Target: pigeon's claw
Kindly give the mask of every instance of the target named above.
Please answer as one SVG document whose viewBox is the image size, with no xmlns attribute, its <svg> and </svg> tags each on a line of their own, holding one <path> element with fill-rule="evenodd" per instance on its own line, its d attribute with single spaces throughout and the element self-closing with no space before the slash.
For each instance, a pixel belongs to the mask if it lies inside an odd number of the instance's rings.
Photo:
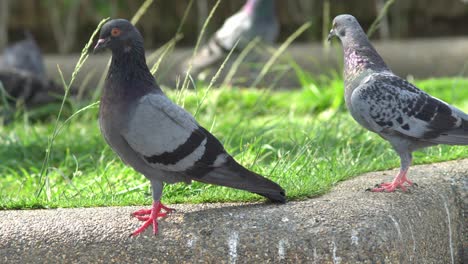
<svg viewBox="0 0 468 264">
<path fill-rule="evenodd" d="M 171 213 L 176 212 L 176 209 L 172 208 L 170 208 L 166 206 L 161 203 L 160 204 L 161 209 L 165 210 L 167 213 Z"/>
<path fill-rule="evenodd" d="M 399 183 L 392 182 L 390 183 L 383 183 L 379 185 L 381 186 L 372 189 L 371 191 L 374 192 L 393 192 L 397 189 L 399 188 L 404 192 L 408 191 L 407 190 L 407 189 L 404 185 Z"/>
<path fill-rule="evenodd" d="M 408 191 L 407 190 L 407 189 L 404 185 L 404 183 L 408 183 L 409 187 L 413 185 L 413 182 L 408 179 L 407 179 L 406 175 L 407 171 L 400 171 L 396 176 L 392 182 L 386 183 L 382 183 L 376 186 L 376 187 L 370 190 L 373 192 L 393 192 L 397 189 L 399 188 L 404 192 Z"/>
<path fill-rule="evenodd" d="M 141 227 L 134 231 L 131 235 L 136 236 L 143 232 L 145 230 L 151 225 L 153 226 L 153 233 L 155 236 L 158 232 L 158 223 L 156 219 L 166 217 L 167 215 L 175 210 L 167 207 L 158 201 L 154 201 L 151 209 L 145 209 L 139 210 L 131 214 L 139 220 L 145 222 Z M 161 210 L 167 211 L 162 213 Z"/>
<path fill-rule="evenodd" d="M 133 212 L 131 215 L 135 217 L 139 216 L 143 216 L 151 214 L 152 209 L 151 211 L 151 209 L 140 209 L 140 210 Z"/>
</svg>

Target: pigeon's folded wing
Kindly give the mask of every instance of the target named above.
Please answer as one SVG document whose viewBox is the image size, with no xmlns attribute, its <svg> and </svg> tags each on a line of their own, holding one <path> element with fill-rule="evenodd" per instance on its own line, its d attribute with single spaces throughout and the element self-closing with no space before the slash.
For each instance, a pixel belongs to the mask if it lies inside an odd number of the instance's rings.
<svg viewBox="0 0 468 264">
<path fill-rule="evenodd" d="M 190 114 L 180 107 L 172 103 L 168 98 L 161 94 L 156 94 L 152 93 L 141 98 L 137 106 L 131 115 L 127 126 L 122 135 L 134 151 L 137 152 L 146 163 L 151 166 L 162 170 L 175 172 L 186 173 L 196 167 L 208 167 L 215 163 L 216 158 L 221 154 L 225 153 L 222 146 L 210 133 L 200 126 Z"/>
<path fill-rule="evenodd" d="M 459 115 L 461 111 L 451 106 L 446 103 L 431 96 L 420 90 L 408 82 L 392 74 L 374 74 L 366 78 L 353 93 L 351 97 L 351 101 L 352 111 L 366 121 L 373 130 L 379 133 L 383 133 L 388 132 L 392 133 L 397 132 L 403 135 L 417 139 L 426 140 L 437 140 L 438 138 L 442 140 L 444 136 L 455 133 L 462 125 L 464 121 Z M 465 134 L 461 140 L 468 140 Z"/>
</svg>

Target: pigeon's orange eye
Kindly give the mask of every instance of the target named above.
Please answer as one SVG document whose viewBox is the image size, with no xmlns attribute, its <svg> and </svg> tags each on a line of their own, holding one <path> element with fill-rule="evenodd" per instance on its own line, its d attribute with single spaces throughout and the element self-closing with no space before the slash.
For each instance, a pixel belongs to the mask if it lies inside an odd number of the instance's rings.
<svg viewBox="0 0 468 264">
<path fill-rule="evenodd" d="M 111 35 L 114 37 L 116 37 L 120 35 L 121 34 L 121 30 L 117 28 L 113 28 L 111 31 Z"/>
</svg>

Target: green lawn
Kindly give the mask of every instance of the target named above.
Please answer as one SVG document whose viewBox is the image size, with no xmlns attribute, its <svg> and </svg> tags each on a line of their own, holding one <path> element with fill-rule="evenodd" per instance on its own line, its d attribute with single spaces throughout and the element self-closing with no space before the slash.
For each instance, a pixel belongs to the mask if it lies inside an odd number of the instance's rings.
<svg viewBox="0 0 468 264">
<path fill-rule="evenodd" d="M 306 86 L 302 90 L 286 91 L 268 91 L 256 89 L 227 88 L 186 92 L 182 94 L 169 90 L 168 95 L 196 116 L 197 120 L 221 140 L 228 151 L 243 165 L 274 180 L 284 187 L 290 200 L 314 196 L 324 193 L 339 181 L 370 171 L 394 168 L 399 165 L 399 160 L 388 144 L 375 135 L 359 127 L 350 117 L 342 105 L 342 83 L 339 79 Z M 39 176 L 48 141 L 54 127 L 54 118 L 43 121 L 30 122 L 25 118 L 19 117 L 9 126 L 0 127 L 0 209 L 128 205 L 151 204 L 151 193 L 149 182 L 141 175 L 123 165 L 102 139 L 97 122 L 97 108 L 93 108 L 78 115 L 67 124 L 55 140 L 47 175 L 41 180 Z M 180 184 L 166 185 L 162 200 L 167 203 L 189 203 L 262 200 L 259 196 L 243 191 L 197 183 L 190 185 Z M 468 79 L 448 79 L 417 80 L 416 85 L 468 112 Z M 415 163 L 420 164 L 468 157 L 468 147 L 441 146 L 415 153 Z M 44 189 L 40 196 L 35 195 L 44 182 Z"/>
</svg>

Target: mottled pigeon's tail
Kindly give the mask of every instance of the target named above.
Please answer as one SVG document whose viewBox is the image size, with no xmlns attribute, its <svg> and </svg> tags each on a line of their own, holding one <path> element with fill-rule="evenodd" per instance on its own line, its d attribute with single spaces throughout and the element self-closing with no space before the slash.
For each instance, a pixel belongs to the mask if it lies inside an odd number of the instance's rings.
<svg viewBox="0 0 468 264">
<path fill-rule="evenodd" d="M 443 133 L 438 137 L 430 141 L 433 141 L 440 144 L 457 145 L 468 145 L 468 119 L 462 119 L 462 123 L 461 123 L 460 127 L 457 128 Z"/>
<path fill-rule="evenodd" d="M 213 170 L 201 178 L 196 180 L 201 182 L 219 185 L 249 191 L 264 196 L 273 202 L 282 203 L 286 202 L 285 190 L 277 184 L 267 179 L 260 175 L 248 170 L 239 164 L 232 158 L 230 156 L 224 165 Z"/>
</svg>

